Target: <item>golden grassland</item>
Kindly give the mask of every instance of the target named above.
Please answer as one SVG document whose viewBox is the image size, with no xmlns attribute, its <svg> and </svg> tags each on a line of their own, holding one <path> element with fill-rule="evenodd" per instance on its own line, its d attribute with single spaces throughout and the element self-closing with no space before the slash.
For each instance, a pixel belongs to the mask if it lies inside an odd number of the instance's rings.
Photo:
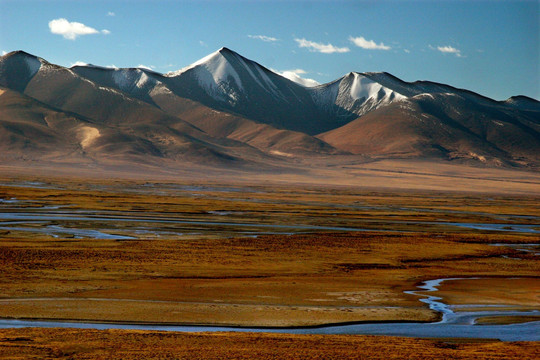
<svg viewBox="0 0 540 360">
<path fill-rule="evenodd" d="M 10 318 L 251 326 L 300 326 L 359 321 L 434 321 L 438 315 L 419 302 L 417 296 L 402 293 L 429 279 L 475 277 L 482 279 L 450 281 L 440 286 L 444 301 L 453 304 L 502 304 L 515 309 L 539 309 L 540 263 L 535 255 L 493 243 L 539 243 L 538 234 L 485 232 L 441 224 L 447 222 L 533 224 L 540 211 L 540 198 L 534 196 L 425 191 L 362 190 L 346 187 L 236 185 L 131 181 L 28 178 L 0 178 L 0 199 L 17 199 L 17 205 L 1 204 L 2 212 L 44 213 L 44 207 L 60 206 L 61 211 L 102 216 L 147 218 L 148 222 L 59 220 L 44 221 L 25 225 L 42 229 L 51 224 L 138 237 L 133 240 L 96 239 L 7 229 L 0 231 L 0 318 Z M 525 358 L 539 352 L 536 344 L 488 342 L 448 343 L 444 341 L 382 337 L 348 336 L 303 336 L 256 334 L 180 334 L 148 332 L 42 329 L 0 330 L 0 355 L 9 358 L 49 357 L 108 358 L 113 343 L 122 358 L 378 358 L 423 358 L 435 355 L 453 358 L 496 358 L 500 356 Z M 362 228 L 370 231 L 348 232 L 272 228 L 272 225 L 346 227 Z M 194 224 L 156 223 L 155 218 L 240 224 L 234 226 Z M 241 224 L 266 224 L 255 237 L 238 233 L 255 230 Z"/>
<path fill-rule="evenodd" d="M 514 324 L 530 322 L 536 321 L 540 321 L 540 316 L 492 316 L 490 317 L 483 317 L 476 320 L 475 324 L 483 325 L 500 324 L 502 325 L 507 324 Z"/>
<path fill-rule="evenodd" d="M 535 242 L 538 236 L 507 233 L 474 233 L 459 228 L 427 226 L 422 223 L 442 219 L 449 221 L 497 222 L 497 214 L 534 214 L 539 205 L 531 197 L 501 196 L 495 201 L 468 194 L 358 192 L 351 189 L 297 188 L 294 192 L 280 187 L 249 187 L 243 192 L 234 187 L 212 184 L 159 184 L 116 181 L 79 182 L 71 180 L 52 184 L 25 183 L 21 186 L 0 186 L 0 198 L 20 200 L 17 210 L 40 214 L 40 207 L 55 205 L 68 212 L 87 211 L 94 215 L 181 219 L 241 223 L 318 225 L 367 228 L 371 225 L 389 230 L 405 226 L 412 232 L 332 232 L 289 235 L 261 234 L 256 237 L 239 237 L 237 228 L 214 228 L 206 233 L 196 224 L 198 234 L 157 236 L 151 231 L 139 234 L 131 228 L 142 224 L 110 221 L 56 221 L 51 223 L 71 227 L 81 227 L 137 236 L 137 241 L 60 237 L 14 230 L 5 230 L 0 241 L 1 298 L 0 317 L 137 322 L 156 322 L 253 326 L 299 326 L 356 321 L 401 320 L 432 321 L 437 315 L 419 303 L 417 296 L 404 294 L 403 290 L 412 290 L 423 280 L 445 277 L 486 277 L 493 294 L 490 301 L 519 306 L 534 306 L 539 300 L 526 294 L 537 294 L 540 265 L 531 254 L 489 244 Z M 450 300 L 462 295 L 462 303 L 475 303 L 478 295 L 456 281 L 443 285 L 454 289 L 444 293 Z M 191 230 L 190 225 L 143 223 L 150 230 Z M 522 290 L 517 297 L 504 289 L 519 283 Z M 522 282 L 508 281 L 506 277 L 522 277 Z"/>
<path fill-rule="evenodd" d="M 0 359 L 121 359 L 217 359 L 347 359 L 425 359 L 429 358 L 464 359 L 536 359 L 540 354 L 540 344 L 532 342 L 504 342 L 485 340 L 436 340 L 373 336 L 333 335 L 293 335 L 254 333 L 184 333 L 108 330 L 52 329 L 9 329 L 0 331 Z"/>
</svg>

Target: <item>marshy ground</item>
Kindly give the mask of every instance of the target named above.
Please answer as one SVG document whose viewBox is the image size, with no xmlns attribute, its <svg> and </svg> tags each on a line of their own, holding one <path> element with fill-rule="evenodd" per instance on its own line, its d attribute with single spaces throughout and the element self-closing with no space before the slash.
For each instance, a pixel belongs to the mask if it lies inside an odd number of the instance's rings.
<svg viewBox="0 0 540 360">
<path fill-rule="evenodd" d="M 249 326 L 301 326 L 360 321 L 435 321 L 439 315 L 417 300 L 418 296 L 403 293 L 425 280 L 441 278 L 480 278 L 448 282 L 440 286 L 440 295 L 449 305 L 495 304 L 514 309 L 540 309 L 540 264 L 538 257 L 540 238 L 540 197 L 535 196 L 417 191 L 362 190 L 346 187 L 173 183 L 118 181 L 55 180 L 39 178 L 3 179 L 0 183 L 0 318 L 140 323 L 199 324 Z M 204 349 L 215 344 L 217 357 L 242 358 L 240 348 L 260 350 L 262 357 L 296 358 L 294 347 L 309 349 L 306 358 L 324 348 L 332 354 L 354 358 L 357 347 L 383 340 L 411 353 L 416 346 L 455 358 L 457 353 L 488 357 L 492 349 L 532 353 L 539 347 L 528 344 L 478 343 L 466 342 L 447 346 L 437 340 L 344 336 L 317 337 L 284 335 L 218 334 L 195 335 L 121 331 L 0 329 L 0 354 L 40 354 L 41 350 L 73 355 L 88 353 L 91 358 L 106 357 L 106 343 L 120 341 L 128 359 L 130 345 L 148 338 L 140 348 L 133 344 L 132 351 L 150 351 L 149 343 L 160 342 L 164 354 L 180 354 L 188 348 Z M 524 318 L 485 318 L 486 323 L 524 322 Z M 504 244 L 530 244 L 526 248 Z"/>
</svg>

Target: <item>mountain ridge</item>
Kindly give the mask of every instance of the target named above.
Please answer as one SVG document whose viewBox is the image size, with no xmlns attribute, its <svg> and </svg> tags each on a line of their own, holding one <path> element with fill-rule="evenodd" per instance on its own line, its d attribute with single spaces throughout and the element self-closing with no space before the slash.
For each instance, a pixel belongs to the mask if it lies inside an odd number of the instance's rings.
<svg viewBox="0 0 540 360">
<path fill-rule="evenodd" d="M 453 161 L 471 161 L 490 166 L 536 166 L 540 161 L 540 101 L 519 94 L 503 101 L 494 100 L 472 91 L 430 81 L 406 82 L 386 72 L 350 72 L 331 82 L 311 87 L 302 86 L 225 47 L 182 69 L 165 74 L 143 68 L 110 68 L 93 65 L 76 65 L 66 69 L 23 51 L 12 52 L 0 57 L 0 86 L 25 95 L 53 109 L 86 119 L 102 127 L 87 131 L 87 138 L 99 133 L 116 134 L 108 139 L 125 144 L 119 153 L 119 147 L 104 143 L 95 153 L 95 158 L 111 156 L 116 150 L 119 157 L 134 154 L 141 159 L 148 153 L 155 159 L 171 159 L 197 161 L 204 159 L 217 164 L 255 164 L 259 167 L 268 167 L 321 156 L 327 159 L 342 156 L 381 158 L 429 158 Z M 29 113 L 19 109 L 21 120 L 17 126 L 30 126 L 24 119 Z M 67 137 L 79 136 L 65 133 Z"/>
</svg>

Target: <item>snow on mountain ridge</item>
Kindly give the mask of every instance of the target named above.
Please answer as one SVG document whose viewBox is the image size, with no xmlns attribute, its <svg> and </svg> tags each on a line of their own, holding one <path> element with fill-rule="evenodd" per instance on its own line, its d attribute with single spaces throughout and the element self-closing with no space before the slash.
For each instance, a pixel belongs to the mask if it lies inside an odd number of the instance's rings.
<svg viewBox="0 0 540 360">
<path fill-rule="evenodd" d="M 239 75 L 230 62 L 223 53 L 227 48 L 222 48 L 217 51 L 205 57 L 186 67 L 176 71 L 163 75 L 170 78 L 175 78 L 187 73 L 188 71 L 192 71 L 197 79 L 200 86 L 214 99 L 220 101 L 227 101 L 235 104 L 239 96 L 235 88 L 243 92 L 243 85 Z M 233 80 L 236 86 L 230 86 L 229 79 Z"/>
<path fill-rule="evenodd" d="M 224 100 L 225 97 L 222 91 L 233 91 L 237 93 L 233 98 L 235 99 L 242 93 L 246 95 L 242 75 L 249 75 L 250 80 L 253 80 L 259 87 L 273 96 L 286 100 L 288 100 L 279 93 L 278 88 L 260 65 L 243 57 L 235 52 L 224 47 L 186 67 L 176 71 L 165 74 L 164 76 L 172 78 L 177 77 L 189 71 L 194 71 L 199 81 L 199 84 L 211 93 L 216 100 Z M 231 78 L 235 84 L 230 83 Z"/>
<path fill-rule="evenodd" d="M 368 112 L 389 104 L 393 102 L 407 99 L 407 96 L 387 87 L 372 79 L 369 75 L 374 75 L 379 73 L 364 73 L 350 72 L 342 78 L 330 83 L 311 88 L 309 90 L 313 100 L 321 109 L 338 117 L 347 119 L 357 117 L 365 114 Z"/>
<path fill-rule="evenodd" d="M 150 77 L 143 70 L 136 68 L 138 69 L 115 69 L 112 74 L 113 80 L 120 90 L 124 91 L 132 89 L 134 86 L 141 89 L 147 86 L 154 87 L 158 82 L 158 81 Z"/>
<path fill-rule="evenodd" d="M 352 99 L 356 100 L 364 98 L 365 100 L 378 98 L 381 94 L 384 94 L 383 98 L 385 102 L 389 102 L 393 100 L 399 100 L 407 98 L 399 93 L 383 86 L 379 83 L 359 73 L 353 72 L 352 75 L 354 79 L 350 88 L 350 95 Z"/>
</svg>

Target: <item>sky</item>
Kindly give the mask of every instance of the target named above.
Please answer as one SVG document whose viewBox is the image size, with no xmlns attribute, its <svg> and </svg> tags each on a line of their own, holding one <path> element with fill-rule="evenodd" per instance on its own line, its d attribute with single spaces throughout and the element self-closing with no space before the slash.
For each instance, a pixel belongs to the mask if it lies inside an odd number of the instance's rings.
<svg viewBox="0 0 540 360">
<path fill-rule="evenodd" d="M 540 99 L 540 1 L 460 1 L 456 0 L 412 1 L 401 0 L 389 1 L 204 1 L 52 0 L 0 0 L 0 52 L 4 54 L 16 50 L 22 50 L 41 57 L 50 62 L 64 66 L 80 63 L 120 67 L 148 67 L 160 73 L 178 70 L 223 47 L 227 47 L 250 59 L 289 77 L 306 79 L 306 84 L 325 83 L 335 80 L 352 71 L 363 72 L 386 71 L 406 81 L 428 80 L 468 89 L 500 101 L 515 95 L 524 95 Z"/>
</svg>

